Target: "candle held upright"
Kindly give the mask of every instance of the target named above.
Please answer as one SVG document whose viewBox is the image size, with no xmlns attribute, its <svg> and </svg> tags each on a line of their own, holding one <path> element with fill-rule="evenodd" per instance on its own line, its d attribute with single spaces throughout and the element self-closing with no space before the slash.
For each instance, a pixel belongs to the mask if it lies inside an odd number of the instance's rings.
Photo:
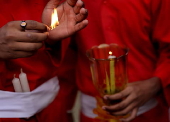
<svg viewBox="0 0 170 122">
<path fill-rule="evenodd" d="M 108 115 L 108 113 L 107 112 L 102 110 L 101 107 L 105 105 L 112 105 L 118 102 L 120 102 L 119 100 L 117 101 L 104 100 L 103 97 L 105 95 L 109 95 L 117 93 L 123 90 L 127 85 L 128 80 L 127 76 L 126 67 L 127 67 L 126 62 L 127 59 L 126 59 L 128 52 L 128 48 L 124 47 L 121 46 L 113 43 L 114 44 L 101 44 L 98 46 L 92 47 L 91 49 L 87 50 L 87 57 L 89 58 L 91 71 L 92 75 L 92 80 L 97 91 L 98 91 L 99 95 L 100 96 L 96 98 L 97 102 L 97 108 L 94 109 L 95 114 L 98 114 L 97 118 L 106 118 L 107 116 L 107 119 L 115 119 L 117 120 L 124 117 L 125 116 L 120 116 Z"/>
<path fill-rule="evenodd" d="M 16 78 L 14 74 L 14 77 L 12 81 L 12 82 L 15 92 L 22 92 L 22 88 L 21 85 L 19 78 Z"/>
<path fill-rule="evenodd" d="M 110 94 L 114 94 L 115 92 L 115 88 L 116 90 L 115 85 L 115 63 L 114 58 L 116 58 L 116 56 L 112 55 L 112 53 L 110 50 L 109 53 L 108 59 L 110 59 Z"/>
<path fill-rule="evenodd" d="M 23 92 L 30 92 L 30 88 L 28 83 L 27 76 L 22 70 L 21 68 L 21 74 L 20 72 L 19 77 L 21 84 Z"/>
</svg>

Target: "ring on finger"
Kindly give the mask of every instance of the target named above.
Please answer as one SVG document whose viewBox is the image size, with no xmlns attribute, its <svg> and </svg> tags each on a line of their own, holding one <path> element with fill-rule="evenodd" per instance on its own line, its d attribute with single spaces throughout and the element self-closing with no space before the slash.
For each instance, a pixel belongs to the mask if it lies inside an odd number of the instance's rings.
<svg viewBox="0 0 170 122">
<path fill-rule="evenodd" d="M 23 27 L 21 28 L 25 30 L 27 25 L 27 24 L 24 19 L 23 22 L 22 20 L 20 26 Z"/>
</svg>

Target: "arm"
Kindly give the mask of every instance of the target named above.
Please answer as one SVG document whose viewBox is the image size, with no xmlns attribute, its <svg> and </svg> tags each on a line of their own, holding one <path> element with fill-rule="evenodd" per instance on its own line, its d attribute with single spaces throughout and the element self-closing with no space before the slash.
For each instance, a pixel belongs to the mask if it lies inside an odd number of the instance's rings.
<svg viewBox="0 0 170 122">
<path fill-rule="evenodd" d="M 170 2 L 167 0 L 162 1 L 160 0 L 162 2 L 157 1 L 153 1 L 153 3 L 157 6 L 161 6 L 159 7 L 152 7 L 152 11 L 157 11 L 160 13 L 156 13 L 156 12 L 152 14 L 154 19 L 153 24 L 153 32 L 152 37 L 154 41 L 155 42 L 159 44 L 158 53 L 159 51 L 159 59 L 157 63 L 157 67 L 155 71 L 154 76 L 159 77 L 161 81 L 164 93 L 165 98 L 169 106 L 170 106 L 170 95 L 169 97 L 170 89 L 170 79 L 169 75 L 170 71 L 170 28 L 169 30 L 170 25 L 169 20 L 170 20 L 170 16 L 168 16 L 170 11 L 170 8 L 167 6 L 170 6 Z M 158 9 L 161 8 L 160 10 Z"/>
<path fill-rule="evenodd" d="M 111 106 L 104 107 L 102 108 L 106 110 L 111 113 L 109 114 L 116 115 L 123 115 L 129 113 L 131 113 L 130 117 L 126 118 L 128 119 L 122 119 L 125 121 L 130 121 L 135 118 L 138 110 L 140 106 L 141 106 L 145 103 L 152 98 L 157 96 L 158 94 L 157 93 L 161 90 L 164 90 L 164 93 L 168 103 L 170 104 L 170 99 L 169 95 L 167 95 L 170 91 L 169 87 L 170 81 L 169 73 L 170 71 L 170 29 L 169 31 L 170 23 L 169 24 L 170 17 L 168 16 L 167 16 L 170 11 L 169 7 L 168 7 L 170 4 L 168 0 L 164 0 L 164 1 L 159 0 L 155 1 L 153 0 L 151 6 L 151 12 L 152 10 L 151 16 L 152 20 L 151 27 L 152 36 L 151 34 L 151 41 L 159 45 L 156 49 L 158 55 L 157 56 L 158 58 L 157 65 L 155 68 L 155 72 L 153 72 L 153 77 L 150 79 L 142 81 L 138 81 L 134 83 L 130 83 L 125 90 L 117 94 L 109 96 L 105 96 L 105 99 L 109 99 L 113 100 L 118 99 L 123 99 L 123 101 L 115 105 Z M 162 88 L 161 86 L 163 86 L 163 89 Z"/>
<path fill-rule="evenodd" d="M 78 31 L 82 29 L 87 26 L 88 22 L 86 19 L 88 14 L 87 10 L 84 8 L 83 7 L 84 5 L 82 1 L 80 0 L 66 0 L 65 2 L 61 3 L 60 4 L 60 0 L 50 0 L 44 9 L 42 16 L 42 20 L 46 25 L 50 26 L 51 22 L 51 15 L 54 8 L 57 7 L 58 16 L 59 20 L 59 25 L 54 29 L 49 31 L 49 35 L 48 38 L 45 43 L 48 48 L 48 53 L 50 53 L 49 57 L 53 59 L 54 61 L 53 63 L 57 66 L 60 64 L 65 55 L 66 49 L 67 49 L 70 42 L 70 38 L 66 38 L 69 37 Z"/>
</svg>

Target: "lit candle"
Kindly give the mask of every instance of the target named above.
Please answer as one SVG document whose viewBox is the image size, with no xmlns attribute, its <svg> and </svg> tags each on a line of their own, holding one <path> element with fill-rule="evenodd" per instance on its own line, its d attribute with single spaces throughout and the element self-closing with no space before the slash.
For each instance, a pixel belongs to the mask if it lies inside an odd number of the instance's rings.
<svg viewBox="0 0 170 122">
<path fill-rule="evenodd" d="M 112 55 L 112 52 L 110 50 L 109 53 L 108 59 L 116 58 L 116 56 Z"/>
<path fill-rule="evenodd" d="M 112 53 L 113 52 L 109 51 L 110 56 L 109 54 L 108 59 L 112 59 L 110 61 L 110 90 L 111 94 L 115 93 L 115 66 L 114 68 L 115 63 L 114 58 L 116 58 L 116 56 L 112 55 Z"/>
<path fill-rule="evenodd" d="M 24 92 L 30 92 L 29 84 L 28 83 L 27 76 L 22 70 L 21 68 L 21 74 L 20 72 L 19 77 L 23 91 Z"/>
<path fill-rule="evenodd" d="M 22 88 L 20 82 L 18 78 L 15 78 L 15 74 L 14 77 L 12 81 L 12 82 L 15 92 L 22 92 Z"/>
<path fill-rule="evenodd" d="M 57 12 L 57 8 L 54 8 L 54 10 L 51 16 L 51 30 L 55 28 L 55 27 L 59 25 L 58 16 Z"/>
</svg>

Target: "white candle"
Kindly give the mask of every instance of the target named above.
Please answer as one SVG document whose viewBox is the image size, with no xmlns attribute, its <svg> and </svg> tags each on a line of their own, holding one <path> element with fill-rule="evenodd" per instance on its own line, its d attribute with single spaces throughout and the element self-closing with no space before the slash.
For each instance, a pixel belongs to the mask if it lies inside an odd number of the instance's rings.
<svg viewBox="0 0 170 122">
<path fill-rule="evenodd" d="M 21 68 L 21 74 L 20 72 L 19 77 L 23 91 L 24 92 L 30 92 L 29 84 L 28 83 L 27 76 L 22 70 Z"/>
<path fill-rule="evenodd" d="M 22 89 L 21 84 L 18 78 L 15 78 L 15 74 L 14 77 L 12 81 L 15 92 L 22 92 Z"/>
<path fill-rule="evenodd" d="M 113 55 L 109 55 L 108 58 L 109 59 L 115 58 L 117 57 Z"/>
<path fill-rule="evenodd" d="M 117 57 L 113 55 L 109 55 L 108 58 L 109 59 L 115 58 Z"/>
</svg>

